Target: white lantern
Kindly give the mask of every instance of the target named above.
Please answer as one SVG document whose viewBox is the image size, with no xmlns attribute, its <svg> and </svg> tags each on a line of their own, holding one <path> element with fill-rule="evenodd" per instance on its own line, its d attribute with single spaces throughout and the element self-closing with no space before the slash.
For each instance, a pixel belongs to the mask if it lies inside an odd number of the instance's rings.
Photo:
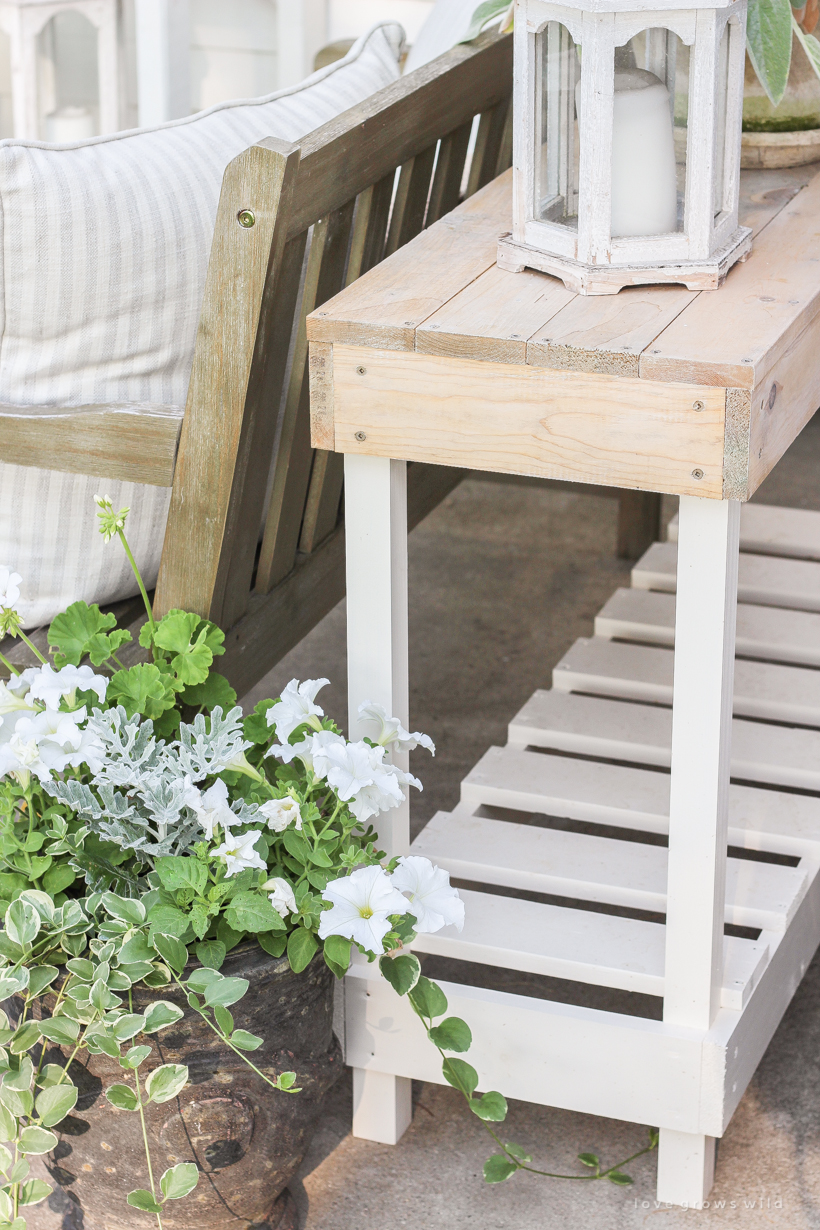
<svg viewBox="0 0 820 1230">
<path fill-rule="evenodd" d="M 624 286 L 646 283 L 682 283 L 693 290 L 716 289 L 733 263 L 749 254 L 752 232 L 738 225 L 739 172 L 745 52 L 746 0 L 690 0 L 689 8 L 654 0 L 638 10 L 638 0 L 569 0 L 561 5 L 541 0 L 516 0 L 515 47 L 513 230 L 499 240 L 498 265 L 514 272 L 528 267 L 559 276 L 571 290 L 587 294 L 614 294 Z"/>
</svg>

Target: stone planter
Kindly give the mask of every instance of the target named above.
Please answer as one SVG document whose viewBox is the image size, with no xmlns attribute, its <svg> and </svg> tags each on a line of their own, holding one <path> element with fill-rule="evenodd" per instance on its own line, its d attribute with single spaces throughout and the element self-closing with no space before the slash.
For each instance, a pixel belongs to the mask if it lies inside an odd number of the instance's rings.
<svg viewBox="0 0 820 1230">
<path fill-rule="evenodd" d="M 251 988 L 232 1010 L 236 1025 L 265 1038 L 264 1045 L 249 1056 L 263 1072 L 296 1071 L 301 1093 L 289 1095 L 269 1088 L 206 1026 L 177 989 L 153 993 L 139 987 L 133 996 L 135 1012 L 160 996 L 184 1008 L 185 1017 L 159 1034 L 135 1038 L 132 1044 L 153 1043 L 154 1052 L 139 1069 L 143 1077 L 161 1063 L 188 1064 L 191 1081 L 176 1100 L 148 1107 L 146 1113 L 155 1177 L 175 1162 L 194 1161 L 202 1172 L 198 1186 L 187 1198 L 166 1204 L 162 1223 L 169 1230 L 295 1230 L 295 1204 L 286 1189 L 310 1143 L 325 1095 L 342 1070 L 341 1054 L 332 1032 L 333 976 L 319 953 L 300 975 L 292 973 L 285 958 L 274 959 L 254 944 L 244 944 L 228 955 L 222 973 L 249 979 Z M 61 1139 L 53 1154 L 41 1159 L 56 1190 L 46 1202 L 27 1210 L 30 1230 L 128 1230 L 153 1220 L 126 1205 L 127 1191 L 149 1186 L 138 1115 L 114 1109 L 103 1095 L 106 1087 L 125 1078 L 119 1064 L 105 1055 L 86 1056 L 86 1067 L 71 1066 L 80 1094 L 75 1110 L 55 1131 Z M 60 1048 L 50 1047 L 48 1061 L 60 1062 Z"/>
<path fill-rule="evenodd" d="M 758 80 L 747 55 L 744 91 L 743 126 L 741 166 L 745 168 L 782 167 L 800 166 L 820 159 L 820 81 L 811 67 L 800 43 L 794 37 L 791 67 L 786 93 L 777 108 L 773 107 Z"/>
</svg>

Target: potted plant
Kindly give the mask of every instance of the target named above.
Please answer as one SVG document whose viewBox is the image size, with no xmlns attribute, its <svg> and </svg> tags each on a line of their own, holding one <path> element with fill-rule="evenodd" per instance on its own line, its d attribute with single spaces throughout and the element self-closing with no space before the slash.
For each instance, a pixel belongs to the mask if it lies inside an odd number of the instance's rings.
<svg viewBox="0 0 820 1230">
<path fill-rule="evenodd" d="M 748 0 L 747 53 L 744 98 L 741 164 L 743 168 L 799 166 L 820 159 L 820 40 L 817 35 L 820 18 L 820 0 L 810 0 L 792 5 L 789 0 Z M 513 6 L 506 0 L 485 0 L 476 8 L 463 41 L 467 42 L 477 37 L 485 26 L 502 14 L 501 29 L 511 25 Z"/>
<path fill-rule="evenodd" d="M 428 736 L 410 733 L 375 704 L 361 706 L 373 738 L 349 743 L 315 701 L 326 680 L 292 681 L 282 694 L 244 717 L 229 683 L 212 666 L 222 652 L 223 632 L 194 613 L 175 610 L 156 621 L 125 536 L 126 510 L 96 496 L 103 537 L 118 539 L 133 566 L 148 616 L 138 638 L 149 660 L 125 667 L 119 655 L 131 636 L 96 606 L 76 601 L 49 626 L 50 663 L 25 635 L 16 611 L 21 577 L 0 567 L 0 630 L 26 640 L 41 664 L 20 672 L 3 658 L 10 677 L 0 684 L 0 1002 L 0 1227 L 22 1230 L 45 1198 L 62 1211 L 79 1205 L 86 1229 L 132 1227 L 141 1214 L 178 1227 L 296 1226 L 286 1183 L 298 1167 L 341 1059 L 331 1029 L 334 977 L 343 977 L 356 947 L 410 1003 L 442 1057 L 443 1075 L 464 1097 L 500 1147 L 484 1168 L 489 1183 L 533 1167 L 527 1153 L 495 1135 L 508 1109 L 501 1093 L 476 1094 L 478 1075 L 460 1055 L 472 1045 L 469 1026 L 447 1012 L 447 999 L 408 950 L 416 934 L 463 923 L 464 906 L 445 872 L 416 855 L 385 861 L 370 820 L 402 802 L 407 786 L 421 784 L 389 762 L 391 749 L 434 748 Z M 593 1154 L 582 1154 L 583 1179 L 630 1183 L 618 1165 L 604 1169 Z"/>
</svg>

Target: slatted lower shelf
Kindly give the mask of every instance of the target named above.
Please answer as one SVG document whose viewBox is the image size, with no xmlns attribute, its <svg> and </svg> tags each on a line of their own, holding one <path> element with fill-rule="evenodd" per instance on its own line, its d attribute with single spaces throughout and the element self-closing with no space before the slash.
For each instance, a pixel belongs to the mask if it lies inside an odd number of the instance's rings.
<svg viewBox="0 0 820 1230">
<path fill-rule="evenodd" d="M 462 782 L 460 804 L 450 813 L 438 812 L 414 841 L 412 851 L 428 857 L 462 881 L 467 920 L 461 934 L 451 927 L 416 941 L 418 951 L 492 966 L 658 996 L 663 996 L 667 852 L 656 836 L 668 832 L 674 648 L 676 546 L 674 542 L 653 545 L 632 571 L 632 590 L 618 589 L 596 618 L 594 637 L 577 640 L 555 668 L 552 689 L 536 691 L 509 725 L 507 746 L 490 748 Z M 628 1062 L 645 1122 L 720 1135 L 820 938 L 820 515 L 744 505 L 734 704 L 725 916 L 727 927 L 749 930 L 724 936 L 724 970 L 720 998 L 722 1012 L 707 1039 L 649 1021 L 471 987 L 449 989 L 484 1005 L 489 1017 L 514 1021 L 508 1036 L 542 1037 L 544 1024 L 566 1049 L 569 1065 L 589 1062 L 571 1037 L 570 1018 L 576 1021 L 579 1040 L 603 1027 L 621 1040 Z M 374 987 L 364 992 L 363 971 L 356 972 L 357 1064 L 417 1076 L 422 1059 L 406 1061 L 396 1052 L 392 1019 Z M 610 1114 L 600 1081 L 577 1081 L 558 1095 L 561 1077 L 554 1063 L 542 1086 L 518 1096 Z M 631 1029 L 637 1030 L 650 1056 L 657 1051 L 657 1077 L 642 1083 L 642 1062 L 632 1050 Z M 654 1087 L 668 1078 L 671 1092 L 655 1107 Z M 751 1004 L 758 1004 L 755 1027 L 741 1025 Z M 700 1081 L 712 1094 L 688 1098 Z M 534 1041 L 530 1062 L 538 1066 L 541 1044 Z M 493 1055 L 505 1046 L 496 1029 Z M 503 1059 L 513 1081 L 517 1064 Z"/>
</svg>

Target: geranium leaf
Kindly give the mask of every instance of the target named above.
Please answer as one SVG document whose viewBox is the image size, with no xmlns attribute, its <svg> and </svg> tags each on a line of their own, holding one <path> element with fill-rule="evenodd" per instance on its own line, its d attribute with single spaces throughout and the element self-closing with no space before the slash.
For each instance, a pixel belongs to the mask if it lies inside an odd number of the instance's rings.
<svg viewBox="0 0 820 1230">
<path fill-rule="evenodd" d="M 120 670 L 113 675 L 109 683 L 107 695 L 108 701 L 114 704 L 122 704 L 128 717 L 139 714 L 155 720 L 167 709 L 171 708 L 175 702 L 175 689 L 172 677 L 160 671 L 156 665 L 149 663 L 140 663 L 125 670 Z"/>
<path fill-rule="evenodd" d="M 236 705 L 237 695 L 226 678 L 217 672 L 211 671 L 203 682 L 187 686 L 181 694 L 181 699 L 185 704 L 198 707 L 202 706 L 210 711 L 218 705 L 222 707 L 223 712 L 228 712 Z"/>
<path fill-rule="evenodd" d="M 87 652 L 90 641 L 99 633 L 116 626 L 116 617 L 111 613 L 103 615 L 97 604 L 90 605 L 81 601 L 73 603 L 53 620 L 48 631 L 48 644 L 59 650 L 68 664 L 79 665 L 82 658 Z"/>
</svg>

